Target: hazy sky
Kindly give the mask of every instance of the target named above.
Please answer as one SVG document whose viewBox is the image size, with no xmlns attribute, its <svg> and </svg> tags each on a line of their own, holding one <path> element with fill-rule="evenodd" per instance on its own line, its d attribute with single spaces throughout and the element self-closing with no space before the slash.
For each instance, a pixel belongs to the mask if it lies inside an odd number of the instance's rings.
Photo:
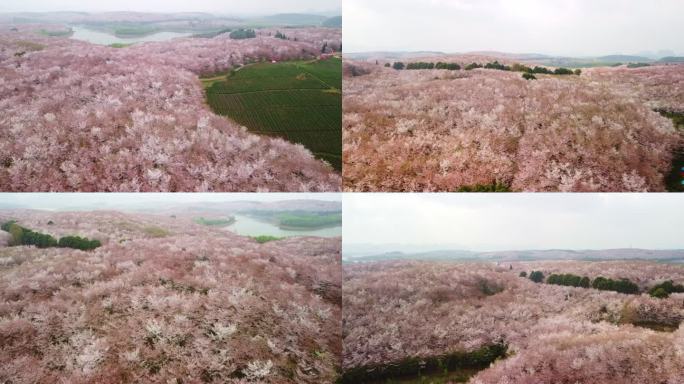
<svg viewBox="0 0 684 384">
<path fill-rule="evenodd" d="M 123 209 L 130 206 L 140 207 L 141 203 L 157 203 L 161 202 L 180 203 L 233 201 L 261 201 L 266 202 L 307 199 L 316 200 L 341 201 L 341 195 L 337 193 L 0 193 L 0 208 L 9 204 L 17 204 L 35 209 L 60 209 L 72 207 L 86 207 L 108 209 L 118 208 Z"/>
<path fill-rule="evenodd" d="M 684 1 L 679 0 L 430 0 L 343 0 L 344 44 L 346 52 L 377 51 L 381 50 L 400 51 L 434 50 L 449 52 L 460 52 L 492 50 L 516 53 L 540 53 L 560 55 L 603 55 L 621 53 L 626 54 L 669 49 L 684 55 Z"/>
<path fill-rule="evenodd" d="M 0 0 L 0 12 L 33 12 L 56 11 L 74 11 L 97 12 L 120 11 L 157 12 L 208 12 L 239 15 L 246 14 L 266 14 L 304 12 L 321 12 L 339 10 L 341 6 L 341 0 L 261 0 L 255 1 L 233 0 L 196 0 L 192 1 L 184 0 L 101 0 L 97 1 L 89 0 Z"/>
<path fill-rule="evenodd" d="M 680 194 L 410 194 L 356 194 L 343 195 L 343 244 L 386 244 L 419 245 L 445 245 L 437 248 L 462 249 L 477 251 L 547 249 L 553 248 L 570 249 L 606 249 L 615 248 L 684 249 L 684 195 Z"/>
</svg>

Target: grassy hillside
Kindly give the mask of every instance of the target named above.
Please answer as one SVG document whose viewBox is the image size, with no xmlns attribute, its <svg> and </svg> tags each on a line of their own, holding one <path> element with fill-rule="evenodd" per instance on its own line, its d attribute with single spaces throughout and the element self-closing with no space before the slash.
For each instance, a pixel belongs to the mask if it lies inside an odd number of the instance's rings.
<svg viewBox="0 0 684 384">
<path fill-rule="evenodd" d="M 216 113 L 227 116 L 247 127 L 250 131 L 283 138 L 289 141 L 302 144 L 314 153 L 317 157 L 327 161 L 337 170 L 341 170 L 341 60 L 336 57 L 327 60 L 306 62 L 261 63 L 248 66 L 224 78 L 203 79 L 207 90 L 208 103 Z"/>
</svg>

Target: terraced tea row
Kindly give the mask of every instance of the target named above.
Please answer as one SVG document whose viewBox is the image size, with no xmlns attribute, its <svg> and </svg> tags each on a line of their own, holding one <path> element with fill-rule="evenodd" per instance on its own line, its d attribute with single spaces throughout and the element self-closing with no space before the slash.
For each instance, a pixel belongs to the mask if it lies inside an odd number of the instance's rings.
<svg viewBox="0 0 684 384">
<path fill-rule="evenodd" d="M 289 141 L 302 144 L 317 157 L 328 162 L 337 170 L 341 170 L 341 60 L 336 58 L 308 62 L 259 63 L 246 66 L 227 75 L 223 80 L 219 77 L 203 80 L 207 89 L 207 102 L 217 114 L 227 116 L 256 133 L 280 137 Z"/>
</svg>

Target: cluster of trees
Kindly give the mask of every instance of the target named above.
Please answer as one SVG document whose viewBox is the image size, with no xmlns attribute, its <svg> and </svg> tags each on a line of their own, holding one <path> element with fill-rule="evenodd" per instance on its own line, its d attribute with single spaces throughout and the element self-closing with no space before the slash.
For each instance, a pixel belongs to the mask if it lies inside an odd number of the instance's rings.
<svg viewBox="0 0 684 384">
<path fill-rule="evenodd" d="M 580 69 L 573 70 L 566 68 L 561 67 L 553 70 L 547 69 L 549 68 L 539 66 L 531 67 L 515 63 L 511 68 L 512 71 L 521 72 L 528 74 L 538 74 L 561 75 L 573 75 L 573 74 L 578 76 L 582 73 Z"/>
<path fill-rule="evenodd" d="M 489 366 L 498 359 L 505 358 L 509 347 L 503 343 L 498 343 L 484 346 L 472 351 L 454 351 L 447 354 L 435 356 L 408 357 L 386 364 L 372 364 L 360 366 L 345 370 L 338 382 L 342 384 L 353 384 L 369 382 L 389 382 L 414 377 L 423 379 L 431 374 L 451 372 L 457 372 L 465 368 L 474 370 L 483 369 Z"/>
<path fill-rule="evenodd" d="M 95 239 L 91 240 L 90 239 L 77 236 L 66 236 L 59 239 L 58 246 L 60 247 L 77 249 L 84 250 L 91 250 L 97 248 L 101 246 L 101 242 Z"/>
<path fill-rule="evenodd" d="M 21 226 L 14 221 L 9 221 L 0 226 L 2 230 L 11 234 L 10 246 L 29 245 L 33 245 L 39 248 L 43 248 L 54 247 L 58 245 L 58 241 L 53 236 L 33 231 L 27 228 Z"/>
<path fill-rule="evenodd" d="M 546 279 L 547 284 L 587 288 L 595 288 L 593 289 L 612 291 L 628 294 L 639 294 L 639 289 L 636 284 L 625 278 L 616 280 L 599 276 L 591 282 L 589 277 L 570 274 L 551 274 Z M 536 283 L 541 283 L 545 281 L 545 277 L 542 271 L 532 271 L 529 275 L 530 280 Z M 527 273 L 523 271 L 519 276 L 522 277 L 527 277 Z"/>
<path fill-rule="evenodd" d="M 284 40 L 288 40 L 288 37 L 284 34 L 279 31 L 277 31 L 275 35 L 275 39 L 276 38 Z"/>
<path fill-rule="evenodd" d="M 54 237 L 50 235 L 34 231 L 19 225 L 14 221 L 8 221 L 0 226 L 3 231 L 9 232 L 12 237 L 9 244 L 13 246 L 26 245 L 32 245 L 41 248 L 57 247 L 78 249 L 83 250 L 91 250 L 101 246 L 100 240 L 91 240 L 77 236 L 67 236 L 63 237 L 58 240 Z"/>
<path fill-rule="evenodd" d="M 684 285 L 678 284 L 674 284 L 672 280 L 669 280 L 662 283 L 656 285 L 651 288 L 648 292 L 650 296 L 657 298 L 665 298 L 669 297 L 673 293 L 680 293 L 684 292 Z"/>
<path fill-rule="evenodd" d="M 429 69 L 452 70 L 459 70 L 461 69 L 460 65 L 456 63 L 435 62 L 413 62 L 406 64 L 402 62 L 394 62 L 391 66 L 393 68 L 396 70 L 405 70 L 403 69 L 412 70 Z M 389 63 L 385 63 L 385 67 L 390 67 Z"/>
<path fill-rule="evenodd" d="M 512 67 L 502 64 L 495 60 L 494 62 L 490 62 L 486 64 L 485 64 L 484 68 L 487 69 L 493 69 L 497 70 L 510 71 Z"/>
<path fill-rule="evenodd" d="M 630 63 L 626 66 L 629 68 L 637 68 L 648 67 L 651 65 L 648 63 Z"/>
<path fill-rule="evenodd" d="M 511 66 L 505 65 L 496 61 L 486 63 L 484 66 L 478 63 L 474 63 L 468 64 L 465 68 L 465 70 L 471 70 L 481 68 L 506 71 L 523 72 L 523 77 L 528 80 L 536 79 L 533 74 L 567 75 L 581 75 L 581 70 L 579 69 L 573 70 L 565 68 L 556 68 L 555 70 L 551 70 L 545 67 L 537 66 L 533 67 L 529 67 L 522 64 L 516 63 Z"/>
<path fill-rule="evenodd" d="M 465 66 L 465 70 L 471 70 L 479 68 L 483 68 L 483 66 L 481 64 L 477 63 L 472 63 Z"/>
<path fill-rule="evenodd" d="M 511 192 L 510 186 L 502 183 L 495 182 L 491 184 L 485 184 L 465 185 L 458 188 L 456 192 L 468 192 L 472 193 L 487 192 Z"/>
<path fill-rule="evenodd" d="M 616 280 L 599 276 L 592 281 L 592 288 L 596 289 L 601 290 L 613 291 L 626 294 L 639 294 L 639 287 L 628 279 L 620 279 Z"/>
<path fill-rule="evenodd" d="M 407 70 L 426 69 L 454 70 L 460 70 L 461 68 L 459 64 L 455 63 L 451 63 L 439 62 L 435 63 L 431 62 L 413 62 L 407 64 L 406 67 Z"/>
<path fill-rule="evenodd" d="M 230 31 L 229 37 L 232 39 L 238 40 L 243 39 L 256 38 L 256 33 L 254 29 L 238 29 L 231 32 Z"/>
<path fill-rule="evenodd" d="M 577 287 L 588 288 L 591 286 L 591 282 L 589 278 L 585 276 L 584 277 L 572 274 L 551 274 L 546 281 L 549 284 Z"/>
</svg>

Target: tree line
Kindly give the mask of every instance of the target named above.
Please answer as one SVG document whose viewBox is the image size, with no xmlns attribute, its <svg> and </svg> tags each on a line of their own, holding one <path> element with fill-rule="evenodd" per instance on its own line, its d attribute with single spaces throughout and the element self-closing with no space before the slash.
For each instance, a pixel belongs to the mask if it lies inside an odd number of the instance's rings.
<svg viewBox="0 0 684 384">
<path fill-rule="evenodd" d="M 77 236 L 67 236 L 63 237 L 58 240 L 54 237 L 48 234 L 37 232 L 19 225 L 14 221 L 9 221 L 2 224 L 0 228 L 11 235 L 10 246 L 31 245 L 41 248 L 59 247 L 64 248 L 70 248 L 84 250 L 91 250 L 101 246 L 100 240 L 92 240 Z"/>
<path fill-rule="evenodd" d="M 232 39 L 245 39 L 254 38 L 256 37 L 256 33 L 254 29 L 239 29 L 234 31 L 230 32 L 229 37 Z"/>
<path fill-rule="evenodd" d="M 581 75 L 581 70 L 577 69 L 573 70 L 561 67 L 553 70 L 540 66 L 530 67 L 517 63 L 510 66 L 502 64 L 496 60 L 483 65 L 479 63 L 474 62 L 465 66 L 464 70 L 471 70 L 480 68 L 507 71 L 523 72 L 523 78 L 530 80 L 536 79 L 535 74 L 566 75 Z M 448 63 L 440 62 L 436 63 L 430 62 L 414 62 L 406 64 L 402 62 L 395 62 L 390 66 L 396 70 L 429 69 L 437 69 L 460 70 L 461 66 L 456 63 Z M 390 67 L 389 62 L 384 65 Z"/>
<path fill-rule="evenodd" d="M 623 278 L 616 280 L 599 276 L 592 281 L 588 276 L 580 276 L 572 274 L 551 274 L 546 279 L 542 271 L 532 271 L 529 276 L 529 279 L 536 283 L 542 283 L 545 279 L 547 284 L 587 288 L 590 288 L 627 294 L 639 294 L 639 289 L 638 285 L 628 279 Z M 521 272 L 519 277 L 527 277 L 527 272 Z M 684 292 L 684 287 L 682 288 Z"/>
<path fill-rule="evenodd" d="M 413 62 L 406 64 L 402 62 L 395 62 L 392 64 L 386 62 L 385 67 L 391 67 L 397 70 L 412 70 L 427 69 L 450 70 L 460 70 L 461 68 L 460 64 L 455 63 L 437 62 L 438 63 L 430 62 Z"/>
</svg>

